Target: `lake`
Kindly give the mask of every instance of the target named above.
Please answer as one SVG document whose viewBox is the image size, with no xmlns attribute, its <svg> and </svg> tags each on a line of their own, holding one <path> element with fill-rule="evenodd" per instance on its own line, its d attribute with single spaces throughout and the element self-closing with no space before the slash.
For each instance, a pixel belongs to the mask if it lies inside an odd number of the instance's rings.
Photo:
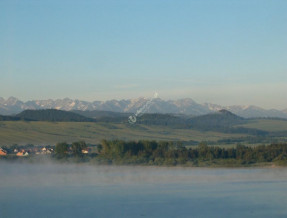
<svg viewBox="0 0 287 218">
<path fill-rule="evenodd" d="M 133 167 L 119 166 L 96 166 L 81 164 L 55 164 L 51 163 L 41 164 L 25 164 L 0 162 L 0 217 L 103 217 L 194 217 L 203 218 L 218 217 L 222 218 L 237 217 L 287 217 L 287 168 L 247 168 L 223 169 L 164 167 L 143 167 L 137 166 Z"/>
</svg>

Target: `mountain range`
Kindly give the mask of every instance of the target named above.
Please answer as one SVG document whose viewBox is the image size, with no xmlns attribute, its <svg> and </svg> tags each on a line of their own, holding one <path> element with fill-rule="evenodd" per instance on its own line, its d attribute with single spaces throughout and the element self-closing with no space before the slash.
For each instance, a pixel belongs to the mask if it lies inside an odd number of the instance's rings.
<svg viewBox="0 0 287 218">
<path fill-rule="evenodd" d="M 255 129 L 238 126 L 239 125 L 254 121 L 254 119 L 245 119 L 223 109 L 222 110 L 204 115 L 194 116 L 190 117 L 186 115 L 170 114 L 148 113 L 138 117 L 137 124 L 143 124 L 147 126 L 168 126 L 169 128 L 184 129 L 195 129 L 201 131 L 210 131 L 228 133 L 250 134 L 254 136 L 263 136 L 268 134 L 268 132 Z M 8 116 L 0 115 L 0 121 L 27 121 L 66 122 L 101 122 L 107 124 L 115 124 L 117 123 L 128 124 L 128 119 L 129 113 L 98 111 L 82 111 L 76 110 L 72 111 L 66 111 L 54 109 L 41 109 L 39 110 L 26 110 L 14 116 Z"/>
<path fill-rule="evenodd" d="M 7 99 L 0 97 L 0 114 L 5 115 L 13 115 L 29 109 L 54 109 L 70 111 L 76 110 L 81 111 L 92 111 L 96 110 L 103 111 L 134 113 L 141 111 L 141 113 L 166 113 L 191 115 L 195 116 L 202 115 L 218 111 L 224 109 L 244 118 L 259 117 L 270 117 L 287 118 L 287 109 L 281 111 L 281 110 L 272 109 L 268 110 L 253 105 L 245 106 L 238 105 L 228 106 L 223 106 L 209 103 L 199 104 L 190 98 L 186 98 L 177 100 L 163 100 L 159 98 L 151 99 L 142 98 L 123 100 L 94 101 L 92 102 L 77 100 L 67 98 L 54 100 L 49 99 L 47 100 L 33 100 L 24 102 L 14 97 L 11 97 Z"/>
</svg>

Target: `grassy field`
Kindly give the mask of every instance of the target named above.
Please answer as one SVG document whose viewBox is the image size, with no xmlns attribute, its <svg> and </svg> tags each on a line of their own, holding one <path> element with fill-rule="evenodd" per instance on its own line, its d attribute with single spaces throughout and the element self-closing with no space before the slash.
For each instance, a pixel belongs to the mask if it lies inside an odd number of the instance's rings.
<svg viewBox="0 0 287 218">
<path fill-rule="evenodd" d="M 192 140 L 197 141 L 212 141 L 227 138 L 246 136 L 242 134 L 227 134 L 215 132 L 203 132 L 195 130 L 185 129 L 173 129 L 168 127 L 137 125 L 119 124 L 79 122 L 36 122 L 14 121 L 2 121 L 0 124 L 0 146 L 6 145 L 19 144 L 25 145 L 29 143 L 39 145 L 56 144 L 54 143 L 65 141 L 69 143 L 78 140 L 84 140 L 88 143 L 97 144 L 103 139 L 114 139 L 133 140 L 146 139 L 153 140 L 177 140 L 188 141 Z"/>
<path fill-rule="evenodd" d="M 263 119 L 259 119 L 257 120 L 250 120 L 247 124 L 241 125 L 239 126 L 250 128 L 260 129 L 261 130 L 273 132 L 283 131 L 287 131 L 287 121 L 283 120 L 279 120 Z"/>
</svg>

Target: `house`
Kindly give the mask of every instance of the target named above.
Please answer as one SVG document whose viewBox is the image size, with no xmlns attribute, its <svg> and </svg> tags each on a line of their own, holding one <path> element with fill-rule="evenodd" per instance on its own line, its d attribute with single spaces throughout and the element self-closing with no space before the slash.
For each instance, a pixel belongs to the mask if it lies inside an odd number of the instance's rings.
<svg viewBox="0 0 287 218">
<path fill-rule="evenodd" d="M 0 148 L 0 156 L 6 156 L 7 155 L 7 151 L 3 150 L 5 149 Z"/>
<path fill-rule="evenodd" d="M 88 154 L 89 153 L 89 149 L 88 148 L 86 149 L 82 149 L 81 153 L 82 151 L 82 154 Z"/>
<path fill-rule="evenodd" d="M 41 152 L 46 152 L 47 150 L 46 146 L 45 148 L 44 146 L 41 150 L 43 151 Z"/>
<path fill-rule="evenodd" d="M 19 152 L 15 155 L 18 156 L 28 156 L 29 154 L 27 151 L 23 150 Z"/>
<path fill-rule="evenodd" d="M 16 156 L 23 156 L 23 152 L 21 151 L 19 152 L 18 153 L 17 151 Z"/>
<path fill-rule="evenodd" d="M 41 150 L 41 154 L 52 154 L 54 152 L 53 148 L 45 147 L 44 146 Z"/>
</svg>

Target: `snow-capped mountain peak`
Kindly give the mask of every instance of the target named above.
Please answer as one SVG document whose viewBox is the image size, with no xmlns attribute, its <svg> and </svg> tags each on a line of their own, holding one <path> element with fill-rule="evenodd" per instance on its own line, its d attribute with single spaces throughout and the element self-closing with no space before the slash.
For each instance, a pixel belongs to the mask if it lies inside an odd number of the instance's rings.
<svg viewBox="0 0 287 218">
<path fill-rule="evenodd" d="M 208 103 L 200 104 L 189 98 L 174 100 L 168 100 L 166 101 L 159 98 L 147 99 L 142 97 L 134 99 L 122 100 L 94 101 L 92 102 L 77 100 L 75 100 L 68 98 L 52 100 L 53 99 L 43 100 L 35 100 L 24 102 L 14 97 L 10 97 L 6 100 L 0 97 L 0 114 L 5 115 L 15 114 L 27 109 L 55 109 L 71 111 L 72 110 L 96 110 L 120 112 L 135 112 L 141 108 L 145 107 L 145 113 L 174 113 L 192 115 L 201 115 L 222 110 L 225 109 L 239 116 L 246 117 L 274 117 L 287 118 L 287 109 L 282 111 L 273 109 L 267 110 L 261 108 L 253 105 L 244 105 L 223 106 L 216 104 Z M 148 107 L 144 106 L 148 104 Z"/>
</svg>

